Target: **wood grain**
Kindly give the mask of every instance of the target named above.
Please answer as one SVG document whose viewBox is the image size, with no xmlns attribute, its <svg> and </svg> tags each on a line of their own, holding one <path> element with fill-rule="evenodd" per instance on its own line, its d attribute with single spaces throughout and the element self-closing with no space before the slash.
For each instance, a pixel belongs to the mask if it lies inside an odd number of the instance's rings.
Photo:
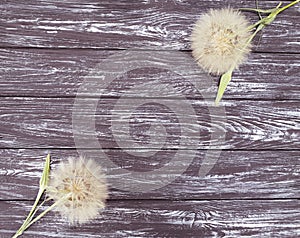
<svg viewBox="0 0 300 238">
<path fill-rule="evenodd" d="M 111 57 L 120 53 L 115 51 L 76 50 L 14 49 L 0 49 L 0 59 L 2 63 L 0 74 L 0 96 L 27 96 L 50 97 L 68 97 L 75 96 L 84 79 L 94 67 L 105 70 L 97 65 Z M 109 97 L 127 96 L 132 97 L 151 97 L 151 91 L 160 92 L 160 96 L 174 98 L 184 96 L 188 98 L 200 98 L 199 89 L 205 89 L 209 97 L 213 99 L 217 91 L 217 77 L 211 77 L 214 86 L 210 87 L 203 82 L 203 76 L 209 81 L 209 76 L 202 74 L 200 68 L 198 73 L 191 69 L 191 62 L 183 59 L 191 57 L 190 53 L 182 53 L 181 58 L 174 59 L 174 53 L 166 51 L 164 55 L 168 60 L 160 58 L 155 52 L 149 53 L 148 62 L 140 62 L 141 68 L 129 71 L 121 77 L 115 78 L 109 87 L 98 85 L 100 91 L 96 96 Z M 225 93 L 224 99 L 281 99 L 300 99 L 300 85 L 298 81 L 300 76 L 300 54 L 251 54 L 250 58 L 234 74 L 233 79 Z M 176 73 L 174 68 L 173 72 L 165 69 L 169 65 L 176 65 L 177 60 L 186 68 L 185 77 Z M 130 89 L 134 86 L 145 84 L 148 90 L 141 92 Z M 118 62 L 129 62 L 133 58 L 123 56 Z M 193 80 L 200 83 L 200 87 L 194 88 Z M 157 68 L 144 68 L 148 65 L 157 65 Z M 111 65 L 118 64 L 115 58 Z M 174 90 L 167 90 L 170 86 Z M 113 69 L 110 73 L 115 73 Z"/>
<path fill-rule="evenodd" d="M 253 149 L 257 150 L 266 149 L 299 149 L 300 144 L 299 139 L 299 101 L 240 101 L 224 102 L 224 107 L 226 111 L 226 115 L 221 114 L 217 111 L 210 114 L 208 110 L 209 103 L 199 100 L 176 100 L 148 99 L 151 101 L 144 101 L 140 99 L 96 99 L 90 98 L 82 99 L 84 103 L 79 109 L 73 109 L 74 98 L 15 98 L 2 98 L 0 108 L 1 119 L 0 124 L 1 135 L 0 140 L 0 147 L 5 148 L 75 148 L 74 134 L 84 146 L 77 144 L 77 148 L 98 148 L 91 142 L 91 137 L 94 133 L 103 148 L 151 148 L 214 149 Z M 72 113 L 80 115 L 79 122 L 72 125 Z M 210 137 L 218 133 L 220 136 L 226 134 L 225 141 Z M 89 105 L 99 102 L 94 116 Z M 95 131 L 89 128 L 91 118 L 95 118 Z M 192 106 L 189 110 L 181 109 L 187 105 Z M 118 146 L 119 141 L 123 142 L 122 146 Z M 112 126 L 119 128 L 114 130 Z M 135 105 L 132 110 L 131 105 Z"/>
<path fill-rule="evenodd" d="M 299 186 L 300 182 L 300 156 L 299 151 L 223 151 L 210 172 L 204 177 L 198 175 L 200 167 L 203 166 L 203 161 L 206 151 L 197 151 L 196 155 L 190 164 L 184 159 L 177 165 L 187 169 L 182 175 L 176 169 L 170 170 L 166 170 L 164 176 L 176 175 L 177 177 L 174 181 L 160 189 L 145 193 L 130 192 L 117 189 L 114 186 L 114 171 L 106 171 L 107 165 L 98 150 L 88 150 L 89 157 L 99 162 L 102 166 L 107 175 L 108 182 L 110 185 L 110 199 L 242 199 L 249 199 L 300 198 L 300 192 Z M 65 160 L 69 157 L 78 157 L 77 150 L 23 149 L 2 149 L 0 152 L 1 156 L 0 161 L 0 200 L 8 200 L 12 199 L 25 200 L 34 199 L 38 189 L 39 180 L 47 153 L 52 153 L 52 162 L 51 169 L 55 169 L 59 161 Z M 165 166 L 166 161 L 172 160 L 175 152 L 155 150 L 143 150 L 139 149 L 128 151 L 122 154 L 119 150 L 105 150 L 105 155 L 119 167 L 126 168 L 126 171 L 120 172 L 120 177 L 131 171 L 139 171 L 143 173 L 142 169 L 148 168 L 154 171 L 160 167 Z M 148 157 L 137 156 L 137 152 L 145 154 L 151 152 L 156 156 Z M 149 184 L 154 183 L 160 176 L 153 173 L 153 177 Z M 186 156 L 193 153 L 190 151 L 185 151 Z M 142 181 L 132 181 L 133 185 Z"/>
<path fill-rule="evenodd" d="M 272 237 L 276 238 L 289 237 L 297 237 L 300 232 L 300 215 L 299 208 L 300 204 L 299 200 L 274 200 L 270 201 L 260 200 L 187 201 L 157 201 L 153 200 L 133 201 L 120 201 L 109 201 L 107 207 L 99 217 L 99 218 L 88 224 L 77 227 L 71 227 L 57 214 L 52 212 L 45 216 L 41 221 L 34 225 L 25 233 L 24 237 L 30 238 L 43 236 L 44 237 L 66 237 L 70 238 L 93 237 L 210 237 Z M 1 201 L 0 206 L 1 212 L 0 217 L 1 237 L 7 237 L 13 235 L 30 209 L 31 202 L 25 202 Z"/>
<path fill-rule="evenodd" d="M 42 1 L 29 1 L 25 3 L 15 0 L 4 1 L 0 8 L 0 24 L 1 28 L 0 35 L 1 46 L 31 47 L 100 48 L 112 48 L 116 49 L 133 48 L 177 49 L 185 50 L 190 49 L 189 37 L 193 25 L 200 15 L 210 8 L 217 8 L 231 6 L 238 8 L 248 7 L 255 8 L 255 1 L 239 1 L 229 0 L 225 2 L 220 0 L 216 1 L 207 0 L 201 1 L 196 0 L 174 1 L 141 1 L 133 2 L 129 0 L 107 1 L 100 1 L 90 0 L 84 2 L 73 0 L 58 1 L 54 0 Z M 299 52 L 300 25 L 299 20 L 299 6 L 295 6 L 277 17 L 272 26 L 266 28 L 260 40 L 257 37 L 254 50 L 262 52 Z M 259 8 L 271 9 L 278 5 L 278 1 L 266 1 L 259 0 Z M 255 22 L 259 19 L 255 13 L 248 14 L 250 22 Z M 282 1 L 286 4 L 290 1 Z"/>
<path fill-rule="evenodd" d="M 110 188 L 110 198 L 107 207 L 97 219 L 86 225 L 71 228 L 57 213 L 50 213 L 42 220 L 30 228 L 23 237 L 64 237 L 68 238 L 97 237 L 268 237 L 276 238 L 298 237 L 300 233 L 300 112 L 299 108 L 300 76 L 300 11 L 299 4 L 284 12 L 254 40 L 253 52 L 245 64 L 236 70 L 222 102 L 226 113 L 208 114 L 216 93 L 218 78 L 212 76 L 213 85 L 207 87 L 206 74 L 192 70 L 195 65 L 191 57 L 189 38 L 193 25 L 200 15 L 210 8 L 219 8 L 227 6 L 256 8 L 255 1 L 211 0 L 134 1 L 126 0 L 107 1 L 51 0 L 26 1 L 4 0 L 0 6 L 0 208 L 0 238 L 10 237 L 19 227 L 29 211 L 38 190 L 38 184 L 46 155 L 51 152 L 52 158 L 51 169 L 70 156 L 85 155 L 98 161 L 106 172 Z M 124 52 L 132 52 L 150 57 L 139 61 L 144 67 L 129 71 L 116 78 L 108 85 L 97 83 L 95 94 L 84 90 L 84 80 L 93 68 L 104 62 L 109 66 L 107 72 L 114 74 L 127 62 L 138 62 L 135 56 L 117 57 Z M 134 190 L 126 191 L 126 187 L 148 186 L 166 181 L 174 177 L 173 181 L 158 189 L 143 193 Z M 87 126 L 92 124 L 93 114 L 90 105 L 97 105 L 95 117 L 96 144 L 91 142 L 91 133 Z M 259 0 L 259 8 L 274 8 L 279 1 Z M 72 120 L 72 114 L 78 112 L 83 116 L 80 126 Z M 222 148 L 221 154 L 216 161 L 205 159 L 208 153 L 218 153 Z M 184 69 L 184 77 L 175 70 L 165 69 L 169 64 Z M 142 177 L 128 181 L 127 176 L 133 172 L 141 173 Z M 173 162 L 173 166 L 158 175 L 155 171 Z M 251 22 L 255 22 L 259 17 L 252 13 L 245 13 Z M 212 169 L 204 176 L 199 176 L 199 171 L 207 166 Z M 76 99 L 83 103 L 79 108 L 73 107 Z M 116 180 L 122 183 L 123 191 L 115 186 Z M 218 138 L 211 139 L 210 134 L 220 133 Z M 210 100 L 205 102 L 201 93 L 205 93 Z M 148 179 L 142 178 L 147 171 L 150 175 Z M 181 154 L 180 160 L 174 159 L 177 154 Z M 109 160 L 115 167 L 108 165 Z M 109 58 L 113 63 L 107 64 Z"/>
</svg>

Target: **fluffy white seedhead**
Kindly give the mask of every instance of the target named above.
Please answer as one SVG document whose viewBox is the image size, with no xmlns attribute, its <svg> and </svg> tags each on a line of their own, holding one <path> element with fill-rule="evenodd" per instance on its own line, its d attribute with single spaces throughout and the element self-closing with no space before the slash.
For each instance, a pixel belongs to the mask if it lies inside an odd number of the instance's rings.
<svg viewBox="0 0 300 238">
<path fill-rule="evenodd" d="M 105 202 L 108 197 L 108 190 L 104 176 L 99 165 L 94 161 L 81 158 L 69 158 L 67 162 L 61 162 L 56 170 L 50 173 L 50 178 L 49 185 L 47 189 L 47 196 L 57 202 L 56 210 L 72 224 L 80 223 L 81 224 L 86 222 L 91 219 L 95 218 L 105 206 Z"/>
<path fill-rule="evenodd" d="M 199 65 L 206 71 L 210 73 L 219 75 L 225 73 L 231 68 L 235 69 L 245 60 L 247 55 L 250 51 L 250 44 L 246 44 L 251 34 L 252 33 L 248 30 L 249 24 L 245 17 L 238 11 L 230 8 L 224 8 L 226 9 L 215 10 L 211 10 L 207 13 L 201 16 L 194 26 L 191 38 L 192 44 L 191 43 L 193 57 L 194 57 Z"/>
</svg>

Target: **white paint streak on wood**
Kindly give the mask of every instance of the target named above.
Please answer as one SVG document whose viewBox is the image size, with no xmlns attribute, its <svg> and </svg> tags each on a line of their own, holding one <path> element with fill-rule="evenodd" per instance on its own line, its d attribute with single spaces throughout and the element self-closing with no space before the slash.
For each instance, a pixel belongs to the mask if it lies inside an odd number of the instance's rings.
<svg viewBox="0 0 300 238">
<path fill-rule="evenodd" d="M 116 51 L 70 50 L 46 50 L 2 49 L 0 52 L 0 58 L 2 61 L 0 75 L 0 95 L 18 96 L 22 95 L 27 96 L 51 96 L 55 97 L 66 96 L 75 96 L 79 87 L 90 70 L 106 58 L 114 54 Z M 232 82 L 229 86 L 224 96 L 224 100 L 245 98 L 254 99 L 299 99 L 299 95 L 300 86 L 298 82 L 300 75 L 300 56 L 296 54 L 294 55 L 280 54 L 252 54 L 248 61 L 241 66 L 240 70 L 235 72 Z M 185 78 L 179 76 L 173 72 L 166 72 L 161 70 L 167 65 L 174 64 L 174 58 L 167 61 L 159 59 L 153 51 L 151 62 L 149 63 L 157 65 L 155 69 L 147 70 L 144 68 L 131 72 L 118 79 L 114 80 L 112 88 L 107 88 L 99 89 L 99 93 L 104 97 L 117 97 L 127 95 L 133 97 L 150 97 L 156 92 L 160 92 L 161 97 L 166 97 L 176 98 L 184 96 L 191 98 L 200 98 L 199 89 L 197 89 Z M 199 81 L 200 85 L 214 99 L 217 89 L 217 82 L 213 87 L 207 88 L 207 85 L 201 85 L 201 79 L 206 76 L 200 73 L 196 75 L 188 71 L 185 74 L 193 80 Z M 147 88 L 151 88 L 154 91 L 142 91 L 130 90 L 130 88 L 141 84 L 142 81 Z M 182 53 L 184 57 L 191 57 L 190 53 Z M 165 52 L 166 58 L 169 52 Z M 167 90 L 170 86 L 173 90 Z M 130 61 L 130 58 L 121 60 L 126 60 Z M 217 81 L 216 77 L 211 79 Z M 188 69 L 191 65 L 186 65 Z M 99 96 L 99 94 L 93 96 Z"/>
<path fill-rule="evenodd" d="M 176 1 L 151 1 L 147 2 L 109 1 L 91 1 L 80 3 L 69 0 L 61 2 L 52 0 L 47 2 L 41 1 L 29 2 L 25 5 L 17 1 L 12 1 L 2 4 L 0 10 L 3 17 L 1 19 L 5 29 L 0 38 L 3 46 L 60 47 L 119 48 L 136 48 L 177 49 L 190 49 L 189 37 L 192 27 L 201 14 L 211 8 L 217 8 L 231 5 L 237 8 L 246 7 L 255 7 L 255 3 L 250 1 L 238 2 L 231 0 L 226 2 L 205 0 L 201 1 L 193 0 L 180 2 Z M 298 7 L 294 7 L 277 18 L 273 25 L 266 28 L 256 50 L 271 52 L 286 52 L 299 51 L 298 43 L 300 35 L 299 24 L 293 24 L 299 21 Z M 277 5 L 277 1 L 260 1 L 259 7 L 269 9 Z M 246 13 L 252 23 L 258 20 L 256 14 Z M 255 45 L 259 42 L 255 40 Z"/>
<path fill-rule="evenodd" d="M 193 116 L 184 114 L 178 111 L 174 112 L 162 110 L 159 106 L 155 106 L 151 112 L 143 107 L 138 108 L 134 111 L 126 107 L 132 99 L 110 99 L 106 98 L 99 101 L 99 105 L 95 115 L 96 123 L 96 134 L 103 148 L 116 148 L 115 137 L 131 146 L 133 140 L 145 148 L 161 148 L 162 144 L 158 141 L 165 139 L 167 149 L 183 148 L 187 149 L 193 148 L 196 144 L 198 149 L 212 148 L 217 149 L 299 149 L 299 101 L 235 101 L 222 103 L 226 110 L 226 123 L 223 122 L 223 115 L 209 115 L 206 102 L 199 100 L 189 100 L 197 116 L 197 122 Z M 38 104 L 36 98 L 9 97 L 3 98 L 0 107 L 1 117 L 0 126 L 2 131 L 0 139 L 0 146 L 10 148 L 52 148 L 74 148 L 73 133 L 80 134 L 82 141 L 86 141 L 87 148 L 91 132 L 86 131 L 83 127 L 81 131 L 72 131 L 73 98 L 38 98 Z M 211 141 L 210 133 L 217 128 L 226 134 L 226 140 L 222 142 L 218 140 Z M 153 99 L 154 103 L 163 104 L 169 102 L 176 108 L 180 108 L 182 104 L 181 100 L 167 99 L 163 100 Z M 87 108 L 80 108 L 81 112 L 88 118 L 92 117 L 94 113 Z M 170 132 L 152 130 L 148 126 L 162 126 Z M 189 132 L 189 136 L 177 134 L 182 126 Z M 117 131 L 111 131 L 112 122 L 123 126 Z M 98 99 L 86 98 L 86 103 L 98 101 Z M 127 128 L 128 122 L 133 134 L 129 136 Z M 119 103 L 118 109 L 114 109 L 115 102 Z M 187 122 L 181 125 L 180 121 Z M 168 135 L 172 137 L 164 139 Z M 134 118 L 140 119 L 135 122 Z M 145 144 L 145 140 L 149 145 Z"/>
<path fill-rule="evenodd" d="M 175 174 L 179 177 L 173 182 L 167 186 L 155 191 L 144 194 L 131 193 L 112 189 L 109 196 L 114 199 L 148 199 L 152 198 L 157 199 L 209 199 L 228 198 L 232 199 L 245 198 L 295 198 L 299 197 L 300 190 L 298 185 L 300 180 L 300 156 L 297 150 L 293 151 L 223 151 L 215 166 L 205 177 L 198 177 L 198 171 L 201 166 L 205 151 L 198 151 L 192 164 L 189 164 L 184 160 L 177 165 L 189 168 L 182 174 L 178 174 L 177 170 L 170 170 L 166 172 L 166 176 Z M 37 149 L 28 149 L 24 150 L 12 149 L 0 150 L 1 155 L 0 162 L 0 188 L 0 199 L 34 199 L 36 193 L 38 189 L 38 183 L 47 153 L 52 153 L 52 170 L 56 167 L 59 161 L 64 160 L 71 156 L 78 157 L 77 150 Z M 163 165 L 163 161 L 173 155 L 168 154 L 166 151 L 150 150 L 153 154 L 159 154 L 153 158 L 143 158 L 131 156 L 129 151 L 121 156 L 119 150 L 105 150 L 108 157 L 117 164 L 122 164 L 123 169 L 128 169 L 128 171 L 139 171 L 138 168 L 147 166 L 155 171 L 156 167 L 152 167 L 152 163 Z M 106 169 L 99 154 L 98 150 L 87 150 L 90 157 L 101 163 L 104 169 Z M 112 170 L 111 174 L 107 174 L 108 180 L 114 179 L 115 174 Z M 136 149 L 131 151 L 143 153 L 142 149 Z M 192 152 L 187 150 L 186 155 Z M 122 177 L 120 173 L 117 176 Z"/>
<path fill-rule="evenodd" d="M 300 113 L 299 109 L 300 45 L 299 4 L 282 14 L 263 32 L 261 41 L 255 40 L 253 51 L 266 53 L 251 53 L 249 60 L 236 71 L 222 103 L 228 108 L 228 122 L 218 124 L 227 134 L 226 144 L 221 145 L 215 142 L 215 148 L 231 149 L 223 153 L 209 174 L 203 178 L 197 176 L 205 154 L 206 138 L 202 138 L 203 145 L 190 166 L 183 159 L 177 166 L 188 167 L 187 171 L 166 187 L 146 194 L 137 194 L 111 189 L 108 207 L 98 219 L 89 224 L 78 228 L 70 227 L 58 215 L 50 214 L 26 232 L 26 237 L 66 237 L 70 238 L 95 237 L 273 237 L 298 237 L 300 233 L 299 192 L 300 165 L 299 150 Z M 78 156 L 73 143 L 71 119 L 71 112 L 74 96 L 84 77 L 92 67 L 116 51 L 98 51 L 90 50 L 107 48 L 118 49 L 139 48 L 157 50 L 190 50 L 189 36 L 192 26 L 201 13 L 212 7 L 224 7 L 224 1 L 196 0 L 127 2 L 123 0 L 111 1 L 97 1 L 89 0 L 82 3 L 74 0 L 58 1 L 54 0 L 23 3 L 13 0 L 0 5 L 1 47 L 30 47 L 26 49 L 6 48 L 0 49 L 1 64 L 0 69 L 0 146 L 7 149 L 0 149 L 0 237 L 9 237 L 15 232 L 30 209 L 32 201 L 2 201 L 11 199 L 31 200 L 35 197 L 45 157 L 50 151 L 52 156 L 52 169 L 69 156 Z M 126 93 L 126 83 L 134 85 L 139 81 L 147 81 L 148 86 L 161 92 L 161 97 L 179 102 L 179 96 L 188 95 L 198 108 L 199 115 L 203 115 L 203 103 L 194 89 L 173 75 L 157 72 L 140 70 L 131 76 L 115 82 L 112 88 L 102 91 L 104 96 L 117 98 Z M 130 171 L 148 167 L 154 169 L 172 156 L 168 149 L 178 149 L 177 144 L 170 144 L 167 149 L 152 149 L 130 148 L 125 151 L 117 150 L 106 130 L 98 130 L 100 141 L 106 143 L 106 152 L 115 163 Z M 124 109 L 117 110 L 112 119 L 102 107 L 97 117 L 101 125 L 109 127 L 110 123 L 116 121 L 125 122 L 132 114 Z M 140 110 L 135 121 L 138 124 L 174 126 L 168 119 L 158 119 Z M 164 137 L 161 133 L 145 128 L 136 131 L 139 142 L 145 142 L 148 136 Z M 202 117 L 201 126 L 197 121 L 187 125 L 192 133 L 200 126 L 208 135 L 212 131 L 210 123 Z M 230 0 L 225 3 L 239 7 L 255 7 L 255 2 Z M 260 8 L 270 8 L 276 6 L 277 1 L 259 1 Z M 167 89 L 171 80 L 178 89 L 178 94 L 171 94 Z M 158 67 L 168 63 L 154 56 L 152 60 Z M 147 93 L 126 95 L 138 98 L 151 97 Z M 143 153 L 156 154 L 153 158 L 134 156 Z M 90 155 L 101 162 L 98 151 L 94 150 Z M 126 140 L 126 133 L 121 129 L 117 136 Z M 172 170 L 163 175 L 163 179 L 177 172 Z M 216 86 L 208 90 L 214 99 Z M 106 99 L 104 106 L 109 106 L 114 99 Z M 246 14 L 253 21 L 257 21 L 256 15 Z M 86 50 L 56 49 L 55 48 L 84 48 Z M 159 88 L 150 80 L 160 80 Z M 32 47 L 48 47 L 52 49 L 29 49 Z M 187 146 L 185 150 L 187 156 L 192 150 Z M 117 175 L 107 174 L 108 180 Z M 165 112 L 159 116 L 172 116 Z"/>
<path fill-rule="evenodd" d="M 27 233 L 27 237 L 34 237 L 34 235 L 43 235 L 43 237 L 57 237 L 57 233 L 62 237 L 97 237 L 101 236 L 110 237 L 115 237 L 117 233 L 119 237 L 154 237 L 161 236 L 184 237 L 196 236 L 215 237 L 224 236 L 233 237 L 231 236 L 240 237 L 246 234 L 251 235 L 251 237 L 294 237 L 298 234 L 300 225 L 299 220 L 300 213 L 298 209 L 299 201 L 295 200 L 277 200 L 269 201 L 259 200 L 211 201 L 158 201 L 144 200 L 143 202 L 127 201 L 109 201 L 108 206 L 99 217 L 99 218 L 88 224 L 74 228 L 69 226 L 56 214 L 52 212 L 42 219 L 45 221 L 32 226 Z M 5 229 L 5 234 L 12 234 L 18 226 L 21 221 L 21 214 L 30 209 L 29 202 L 1 202 L 0 203 L 1 212 L 0 226 L 10 227 Z M 14 222 L 10 222 L 11 214 Z"/>
</svg>

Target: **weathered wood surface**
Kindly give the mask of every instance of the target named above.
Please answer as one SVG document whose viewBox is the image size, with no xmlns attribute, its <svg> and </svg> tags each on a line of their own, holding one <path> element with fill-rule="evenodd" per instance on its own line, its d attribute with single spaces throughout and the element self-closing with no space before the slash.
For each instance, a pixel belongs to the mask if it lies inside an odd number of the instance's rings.
<svg viewBox="0 0 300 238">
<path fill-rule="evenodd" d="M 92 98 L 83 99 L 87 105 L 98 101 L 98 107 L 95 114 L 95 132 L 85 129 L 94 114 L 89 107 L 82 107 L 79 112 L 73 108 L 74 98 L 2 98 L 0 108 L 1 119 L 0 124 L 1 130 L 0 147 L 5 148 L 75 148 L 74 135 L 80 136 L 81 141 L 85 141 L 85 145 L 76 147 L 95 148 L 95 144 L 90 144 L 90 136 L 95 133 L 103 148 L 121 148 L 117 143 L 117 139 L 129 145 L 124 148 L 158 148 L 210 149 L 253 149 L 257 150 L 266 149 L 300 149 L 299 132 L 300 119 L 299 114 L 299 101 L 223 101 L 226 111 L 226 123 L 224 119 L 225 115 L 220 114 L 209 114 L 207 107 L 208 103 L 198 100 L 190 100 L 186 102 L 193 106 L 191 113 L 187 115 L 185 110 L 178 110 L 185 105 L 182 100 L 169 100 L 155 99 L 149 100 L 156 104 L 130 108 L 131 102 L 144 104 L 149 102 L 142 101 L 142 99 L 96 99 Z M 82 119 L 83 126 L 73 131 L 72 122 L 72 112 L 85 116 Z M 212 140 L 211 135 L 216 132 L 227 135 L 224 142 L 218 139 Z M 171 104 L 177 110 L 162 107 Z M 120 130 L 112 130 L 114 125 L 118 126 Z M 184 131 L 188 132 L 184 134 L 180 134 Z M 162 127 L 166 130 L 158 129 Z"/>
<path fill-rule="evenodd" d="M 202 13 L 211 8 L 218 8 L 232 5 L 236 8 L 247 7 L 255 8 L 255 1 L 241 1 L 229 0 L 225 2 L 220 0 L 216 1 L 207 0 L 203 1 L 194 0 L 186 1 L 133 1 L 128 0 L 108 1 L 77 1 L 72 0 L 62 1 L 51 0 L 47 1 L 27 1 L 26 4 L 17 0 L 1 2 L 0 13 L 0 46 L 35 47 L 94 48 L 115 48 L 119 49 L 130 48 L 180 49 L 190 49 L 189 36 L 194 23 Z M 295 6 L 279 16 L 272 26 L 265 29 L 260 41 L 257 37 L 255 50 L 267 52 L 299 52 L 300 29 L 299 18 L 299 6 Z M 279 1 L 263 1 L 259 0 L 259 7 L 268 9 L 273 8 L 277 5 Z M 259 19 L 255 13 L 249 13 L 249 17 L 253 23 Z M 285 5 L 291 1 L 283 1 Z"/>
<path fill-rule="evenodd" d="M 68 97 L 75 96 L 80 85 L 92 69 L 109 57 L 116 53 L 116 51 L 75 50 L 15 49 L 0 49 L 1 70 L 0 71 L 0 96 L 11 96 Z M 300 99 L 300 83 L 299 85 L 300 71 L 300 55 L 296 54 L 251 54 L 247 62 L 241 66 L 239 70 L 235 71 L 233 78 L 224 96 L 225 100 L 230 98 L 235 99 L 247 98 L 252 99 Z M 189 80 L 178 75 L 174 72 L 165 69 L 164 65 L 176 65 L 176 60 L 172 56 L 172 52 L 165 52 L 166 57 L 170 56 L 168 61 L 162 59 L 154 52 L 150 55 L 151 64 L 156 64 L 157 68 L 153 69 L 143 68 L 129 72 L 122 77 L 116 78 L 110 87 L 104 88 L 97 94 L 104 97 L 121 96 L 126 95 L 132 97 L 145 97 L 150 94 L 149 87 L 155 91 L 160 92 L 161 97 L 176 97 L 183 96 L 191 98 L 200 98 L 199 92 Z M 186 75 L 192 79 L 201 83 L 203 77 L 208 77 L 188 70 L 190 66 L 188 60 L 180 62 L 186 65 L 187 70 Z M 204 88 L 212 99 L 215 97 L 217 90 L 217 78 L 215 77 L 214 87 L 208 87 L 204 84 L 200 89 Z M 148 91 L 141 92 L 130 90 L 132 86 L 138 85 L 143 84 L 148 85 Z M 182 58 L 191 57 L 190 53 L 182 53 Z M 119 61 L 129 61 L 131 58 L 123 58 Z M 169 87 L 173 87 L 174 91 L 165 89 Z"/>
<path fill-rule="evenodd" d="M 70 227 L 58 214 L 53 212 L 49 213 L 43 219 L 28 230 L 24 236 L 29 238 L 38 237 L 66 237 L 71 238 L 94 237 L 189 237 L 272 237 L 276 238 L 289 237 L 297 237 L 300 232 L 300 210 L 299 212 L 300 200 L 274 200 L 270 201 L 260 200 L 184 201 L 163 201 L 157 200 L 129 201 L 123 200 L 109 201 L 108 205 L 99 218 L 89 224 L 78 227 Z M 30 208 L 30 202 L 0 201 L 0 206 L 1 212 L 0 217 L 1 237 L 8 237 L 12 235 L 21 224 L 22 219 Z"/>
<path fill-rule="evenodd" d="M 0 11 L 0 196 L 0 238 L 10 237 L 18 228 L 28 212 L 38 189 L 38 183 L 46 154 L 52 153 L 52 169 L 62 160 L 80 153 L 87 154 L 101 163 L 111 184 L 109 205 L 97 220 L 80 227 L 69 227 L 57 214 L 51 213 L 27 232 L 23 237 L 214 237 L 298 237 L 300 233 L 300 139 L 299 83 L 300 73 L 300 11 L 299 4 L 283 13 L 255 39 L 253 51 L 246 63 L 236 70 L 222 103 L 225 107 L 227 123 L 220 114 L 211 118 L 201 95 L 191 83 L 172 71 L 164 70 L 160 67 L 146 68 L 130 71 L 96 94 L 82 94 L 87 102 L 96 101 L 101 94 L 96 114 L 96 126 L 97 136 L 105 154 L 115 165 L 130 171 L 154 171 L 167 165 L 178 151 L 183 151 L 185 156 L 195 159 L 178 161 L 174 168 L 166 171 L 163 177 L 178 175 L 176 179 L 165 187 L 146 193 L 130 192 L 117 189 L 113 186 L 114 171 L 107 168 L 99 149 L 86 143 L 85 148 L 76 150 L 72 128 L 72 113 L 75 97 L 85 77 L 95 66 L 124 49 L 133 49 L 152 56 L 146 63 L 164 66 L 177 61 L 172 55 L 179 50 L 183 57 L 191 57 L 189 37 L 193 25 L 200 15 L 208 9 L 229 6 L 255 8 L 255 1 L 212 0 L 135 1 L 123 0 L 111 1 L 75 0 L 23 1 L 10 0 L 1 2 Z M 206 153 L 223 149 L 219 158 L 205 178 L 198 175 L 199 170 L 208 162 L 204 160 Z M 178 109 L 184 107 L 183 101 L 187 101 L 195 110 L 197 121 L 191 114 L 179 110 L 174 113 L 161 105 L 168 102 Z M 215 126 L 227 134 L 224 142 L 215 140 L 209 145 Z M 141 103 L 145 99 L 153 100 L 155 107 L 139 106 L 134 111 L 127 108 L 132 104 Z M 185 63 L 186 75 L 191 79 L 200 79 L 204 76 L 190 71 L 190 63 Z M 273 8 L 279 1 L 265 0 L 258 3 L 261 8 Z M 214 86 L 205 90 L 211 99 L 215 97 L 218 78 L 214 77 Z M 115 122 L 125 126 L 130 119 L 130 133 L 122 128 L 111 133 Z M 142 82 L 147 86 L 147 90 L 130 90 Z M 75 135 L 79 134 L 84 142 L 89 133 L 79 130 Z M 246 13 L 252 23 L 258 19 L 257 14 Z M 182 128 L 187 128 L 191 135 L 185 136 L 180 134 Z M 170 134 L 165 145 L 161 143 L 165 132 Z M 176 166 L 186 168 L 185 172 L 177 174 Z M 91 110 L 84 107 L 82 113 L 91 116 Z M 158 56 L 163 49 L 168 60 Z M 118 174 L 121 178 L 126 177 L 125 170 Z M 153 97 L 152 91 L 160 93 L 159 97 Z M 184 139 L 185 144 L 179 144 L 180 139 Z M 148 184 L 156 182 L 149 178 Z"/>
<path fill-rule="evenodd" d="M 230 199 L 249 199 L 300 198 L 300 192 L 299 186 L 300 182 L 300 156 L 299 151 L 222 151 L 220 157 L 208 175 L 204 177 L 198 175 L 199 168 L 203 165 L 203 159 L 206 151 L 198 151 L 194 159 L 190 164 L 185 159 L 178 165 L 188 169 L 182 174 L 178 174 L 178 170 L 166 170 L 164 176 L 176 175 L 178 178 L 168 185 L 162 188 L 145 193 L 140 193 L 123 191 L 111 188 L 110 193 L 110 199 Z M 7 149 L 2 149 L 0 152 L 1 156 L 0 161 L 0 200 L 7 200 L 11 199 L 26 200 L 34 199 L 38 189 L 39 180 L 47 153 L 51 150 L 52 156 L 52 169 L 55 168 L 58 162 L 72 156 L 78 157 L 77 150 L 17 149 L 19 150 Z M 147 167 L 156 170 L 157 164 L 163 167 L 166 160 L 173 159 L 174 155 L 171 151 L 147 150 L 145 153 L 149 151 L 156 155 L 152 158 L 146 158 L 134 156 L 138 152 L 143 153 L 144 151 L 140 149 L 129 151 L 124 155 L 120 156 L 120 152 L 116 150 L 104 150 L 111 161 L 115 161 L 116 165 L 125 167 L 129 171 L 139 171 L 139 169 Z M 89 151 L 90 157 L 100 162 L 105 169 L 105 162 L 101 162 L 102 160 L 99 151 L 95 150 Z M 106 171 L 109 184 L 114 175 Z M 187 157 L 192 151 L 185 151 Z M 150 184 L 156 181 L 149 181 Z M 132 181 L 133 184 L 138 181 Z"/>
</svg>

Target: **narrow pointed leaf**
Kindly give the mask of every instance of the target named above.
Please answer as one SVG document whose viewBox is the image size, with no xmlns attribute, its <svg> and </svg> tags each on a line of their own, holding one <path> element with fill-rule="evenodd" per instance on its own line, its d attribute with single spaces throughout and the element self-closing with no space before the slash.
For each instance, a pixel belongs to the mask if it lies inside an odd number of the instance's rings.
<svg viewBox="0 0 300 238">
<path fill-rule="evenodd" d="M 226 88 L 230 81 L 232 76 L 233 69 L 230 69 L 230 70 L 222 75 L 219 86 L 217 96 L 215 100 L 215 104 L 218 105 L 221 100 L 224 93 L 226 89 Z"/>
<path fill-rule="evenodd" d="M 50 167 L 50 154 L 48 154 L 46 158 L 46 161 L 44 167 L 42 176 L 40 180 L 40 187 L 41 187 L 45 188 L 48 184 L 49 177 Z"/>
</svg>

